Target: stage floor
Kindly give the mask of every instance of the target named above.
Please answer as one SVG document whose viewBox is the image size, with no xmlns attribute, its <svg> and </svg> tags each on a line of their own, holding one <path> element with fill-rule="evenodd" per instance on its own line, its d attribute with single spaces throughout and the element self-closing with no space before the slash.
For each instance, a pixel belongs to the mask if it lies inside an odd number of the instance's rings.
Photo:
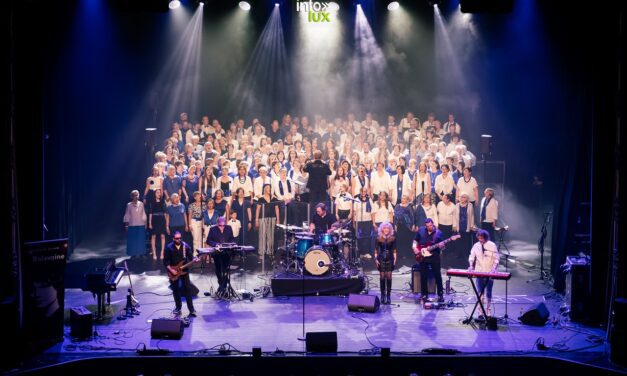
<svg viewBox="0 0 627 376">
<path fill-rule="evenodd" d="M 347 296 L 261 297 L 262 291 L 269 286 L 274 270 L 266 265 L 258 265 L 254 259 L 232 273 L 232 283 L 235 290 L 260 295 L 253 300 L 221 301 L 204 295 L 218 287 L 212 265 L 195 271 L 190 277 L 200 292 L 193 302 L 199 315 L 191 321 L 181 340 L 154 340 L 150 338 L 151 320 L 169 316 L 174 304 L 161 263 L 142 258 L 129 260 L 135 294 L 140 303 L 141 314 L 125 321 L 115 318 L 125 305 L 129 281 L 125 277 L 111 297 L 110 319 L 97 323 L 95 329 L 98 335 L 88 341 L 76 341 L 69 337 L 69 319 L 64 342 L 47 349 L 47 354 L 59 359 L 107 355 L 133 355 L 137 347 L 159 348 L 187 354 L 217 348 L 224 344 L 248 353 L 254 347 L 261 347 L 262 351 L 305 352 L 305 342 L 300 340 L 306 332 L 333 331 L 338 335 L 338 351 L 357 354 L 378 347 L 389 347 L 393 353 L 415 353 L 427 348 L 452 348 L 466 354 L 488 354 L 547 355 L 590 362 L 604 362 L 606 349 L 604 329 L 586 327 L 560 318 L 559 310 L 562 300 L 542 281 L 526 281 L 536 278 L 540 272 L 521 263 L 509 264 L 513 279 L 509 280 L 507 313 L 511 319 L 499 322 L 497 331 L 486 330 L 476 325 L 466 325 L 461 322 L 469 315 L 475 300 L 467 278 L 451 278 L 454 293 L 446 295 L 446 300 L 455 303 L 451 308 L 438 310 L 423 309 L 409 289 L 411 270 L 407 265 L 394 272 L 392 306 L 382 306 L 377 313 L 354 313 L 347 310 Z M 517 319 L 528 307 L 543 301 L 550 311 L 550 320 L 544 327 L 524 326 Z M 67 288 L 66 293 L 66 318 L 71 307 L 84 306 L 95 312 L 96 302 L 92 295 L 77 288 Z M 505 314 L 505 281 L 494 281 L 494 316 L 500 317 Z M 379 295 L 378 274 L 366 267 L 366 292 Z M 86 268 L 90 262 L 88 258 L 68 264 L 68 269 L 76 271 Z M 538 350 L 536 345 L 539 340 L 552 349 L 546 351 Z M 183 303 L 183 316 L 188 313 Z M 77 282 L 70 279 L 69 286 Z"/>
<path fill-rule="evenodd" d="M 65 299 L 66 317 L 65 340 L 47 350 L 44 357 L 57 361 L 97 356 L 134 356 L 138 347 L 167 349 L 182 354 L 202 354 L 222 346 L 249 353 L 253 347 L 261 347 L 263 352 L 304 353 L 306 343 L 301 340 L 306 332 L 337 331 L 338 352 L 349 354 L 366 354 L 374 348 L 390 348 L 393 354 L 417 354 L 428 348 L 456 349 L 463 355 L 518 355 L 551 356 L 606 366 L 608 357 L 604 330 L 570 322 L 559 314 L 562 297 L 551 292 L 549 286 L 542 281 L 528 281 L 538 277 L 539 271 L 533 267 L 533 258 L 519 245 L 520 254 L 512 253 L 520 261 L 509 265 L 512 276 L 508 286 L 507 320 L 500 320 L 496 331 L 485 329 L 478 325 L 466 325 L 462 323 L 472 309 L 475 299 L 468 279 L 452 277 L 451 285 L 455 292 L 446 295 L 446 301 L 454 303 L 447 309 L 426 309 L 417 303 L 410 289 L 411 268 L 407 265 L 394 272 L 392 305 L 384 306 L 376 313 L 354 313 L 347 310 L 347 296 L 298 296 L 286 297 L 262 296 L 263 291 L 270 287 L 271 277 L 279 271 L 250 259 L 232 273 L 231 281 L 235 290 L 257 295 L 254 300 L 222 301 L 204 295 L 218 288 L 212 265 L 194 271 L 190 278 L 200 291 L 194 302 L 199 317 L 192 319 L 181 340 L 153 340 L 150 336 L 151 323 L 153 319 L 170 317 L 174 304 L 161 262 L 143 258 L 128 260 L 134 290 L 142 313 L 127 320 L 117 320 L 117 315 L 124 308 L 129 281 L 125 277 L 111 297 L 110 318 L 95 324 L 96 337 L 81 342 L 70 338 L 69 309 L 82 305 L 95 312 L 96 302 L 91 293 L 75 288 L 77 280 L 69 277 Z M 520 314 L 538 302 L 544 302 L 550 311 L 550 321 L 543 327 L 525 326 L 517 320 Z M 494 281 L 494 315 L 501 318 L 505 313 L 505 281 Z M 85 272 L 92 259 L 75 253 L 67 268 L 72 273 Z M 365 292 L 378 295 L 379 273 L 366 267 Z M 550 350 L 538 350 L 537 342 L 542 341 Z M 183 303 L 183 316 L 187 315 L 187 307 Z M 118 261 L 123 260 L 123 255 L 118 254 Z M 116 252 L 111 252 L 107 256 L 116 256 Z"/>
</svg>

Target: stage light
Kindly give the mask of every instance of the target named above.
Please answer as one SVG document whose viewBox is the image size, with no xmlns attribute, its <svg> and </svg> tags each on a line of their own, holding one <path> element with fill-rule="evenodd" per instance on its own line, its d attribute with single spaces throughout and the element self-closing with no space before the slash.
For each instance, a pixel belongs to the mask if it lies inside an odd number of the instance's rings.
<svg viewBox="0 0 627 376">
<path fill-rule="evenodd" d="M 246 1 L 240 1 L 239 3 L 239 7 L 243 10 L 248 11 L 251 9 L 251 4 Z"/>
<path fill-rule="evenodd" d="M 335 2 L 329 2 L 327 10 L 328 9 L 330 11 L 338 11 L 340 8 L 339 4 Z"/>
<path fill-rule="evenodd" d="M 275 3 L 275 7 L 279 7 L 279 3 Z"/>
<path fill-rule="evenodd" d="M 179 0 L 171 0 L 169 3 L 169 8 L 171 9 L 175 9 L 179 8 L 181 4 Z"/>
<path fill-rule="evenodd" d="M 393 11 L 399 9 L 400 7 L 400 6 L 399 2 L 395 1 L 394 2 L 390 2 L 387 7 L 387 8 L 389 11 Z"/>
<path fill-rule="evenodd" d="M 206 4 L 202 1 L 200 2 L 199 3 L 200 6 L 204 6 Z"/>
</svg>

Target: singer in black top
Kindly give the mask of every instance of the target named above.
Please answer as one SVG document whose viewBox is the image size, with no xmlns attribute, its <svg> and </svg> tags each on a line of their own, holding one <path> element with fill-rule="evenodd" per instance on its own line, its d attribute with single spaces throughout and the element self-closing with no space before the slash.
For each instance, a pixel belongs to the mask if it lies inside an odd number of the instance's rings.
<svg viewBox="0 0 627 376">
<path fill-rule="evenodd" d="M 328 165 L 321 160 L 322 156 L 322 152 L 319 150 L 314 151 L 314 161 L 309 163 L 305 166 L 303 171 L 308 173 L 309 177 L 307 183 L 307 187 L 309 190 L 311 203 L 328 202 L 329 200 L 327 192 L 329 187 L 328 178 L 332 173 Z"/>
<path fill-rule="evenodd" d="M 391 300 L 392 272 L 395 267 L 397 259 L 397 254 L 395 233 L 392 225 L 388 222 L 384 222 L 379 225 L 377 239 L 374 254 L 375 264 L 380 273 L 380 287 L 382 304 L 390 304 Z"/>
<path fill-rule="evenodd" d="M 430 265 L 435 279 L 437 293 L 439 302 L 443 302 L 443 286 L 441 272 L 440 252 L 445 248 L 442 246 L 431 251 L 432 255 L 428 257 L 424 257 L 420 265 L 421 291 L 421 299 L 426 300 L 428 297 L 428 273 Z M 413 252 L 417 255 L 421 248 L 435 244 L 444 241 L 442 232 L 437 229 L 434 224 L 432 219 L 428 218 L 425 221 L 425 226 L 420 226 L 413 243 Z"/>
<path fill-rule="evenodd" d="M 217 293 L 217 297 L 223 297 L 227 292 L 227 290 L 229 279 L 230 255 L 225 250 L 220 252 L 211 254 L 215 264 L 216 276 L 218 280 L 219 287 Z M 217 219 L 217 225 L 212 227 L 207 237 L 206 242 L 209 245 L 213 247 L 221 245 L 225 243 L 233 243 L 235 241 L 231 227 L 226 225 L 226 220 L 223 216 Z"/>
<path fill-rule="evenodd" d="M 175 231 L 173 235 L 173 241 L 166 245 L 164 252 L 163 264 L 170 273 L 177 274 L 177 270 L 173 268 L 182 262 L 187 263 L 193 261 L 193 251 L 191 247 L 182 240 L 181 232 Z M 172 312 L 178 316 L 181 312 L 182 305 L 180 288 L 182 287 L 182 291 L 186 301 L 190 316 L 195 317 L 196 313 L 193 303 L 191 293 L 191 284 L 189 274 L 180 275 L 176 281 L 170 281 L 170 285 L 172 290 L 175 303 L 175 308 Z"/>
</svg>

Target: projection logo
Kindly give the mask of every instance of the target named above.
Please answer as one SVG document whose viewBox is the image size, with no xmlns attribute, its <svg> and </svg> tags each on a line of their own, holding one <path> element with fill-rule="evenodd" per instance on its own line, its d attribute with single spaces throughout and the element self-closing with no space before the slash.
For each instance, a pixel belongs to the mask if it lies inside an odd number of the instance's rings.
<svg viewBox="0 0 627 376">
<path fill-rule="evenodd" d="M 331 22 L 330 13 L 329 2 L 313 1 L 296 1 L 296 12 L 307 13 L 308 22 L 320 23 L 327 22 Z"/>
</svg>

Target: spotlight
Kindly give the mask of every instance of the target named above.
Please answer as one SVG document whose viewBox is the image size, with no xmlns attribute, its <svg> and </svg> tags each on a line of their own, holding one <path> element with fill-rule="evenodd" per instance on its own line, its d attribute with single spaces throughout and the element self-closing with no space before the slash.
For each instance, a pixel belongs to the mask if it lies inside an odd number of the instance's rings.
<svg viewBox="0 0 627 376">
<path fill-rule="evenodd" d="M 393 11 L 399 9 L 400 5 L 399 2 L 395 1 L 388 3 L 387 9 L 390 11 Z"/>
<path fill-rule="evenodd" d="M 279 3 L 275 3 L 275 7 L 279 7 Z"/>
<path fill-rule="evenodd" d="M 240 1 L 239 3 L 239 7 L 243 10 L 248 11 L 251 9 L 251 4 L 246 1 Z"/>
<path fill-rule="evenodd" d="M 169 9 L 175 9 L 179 8 L 181 4 L 179 0 L 171 0 L 169 3 Z"/>
<path fill-rule="evenodd" d="M 205 5 L 204 1 L 200 1 L 199 4 L 200 6 L 204 6 Z"/>
<path fill-rule="evenodd" d="M 439 7 L 441 5 L 442 1 L 443 0 L 428 0 L 429 7 L 430 6 L 434 7 L 438 6 Z"/>
<path fill-rule="evenodd" d="M 339 4 L 335 2 L 329 2 L 328 6 L 328 10 L 331 11 L 338 11 L 340 8 Z"/>
</svg>

